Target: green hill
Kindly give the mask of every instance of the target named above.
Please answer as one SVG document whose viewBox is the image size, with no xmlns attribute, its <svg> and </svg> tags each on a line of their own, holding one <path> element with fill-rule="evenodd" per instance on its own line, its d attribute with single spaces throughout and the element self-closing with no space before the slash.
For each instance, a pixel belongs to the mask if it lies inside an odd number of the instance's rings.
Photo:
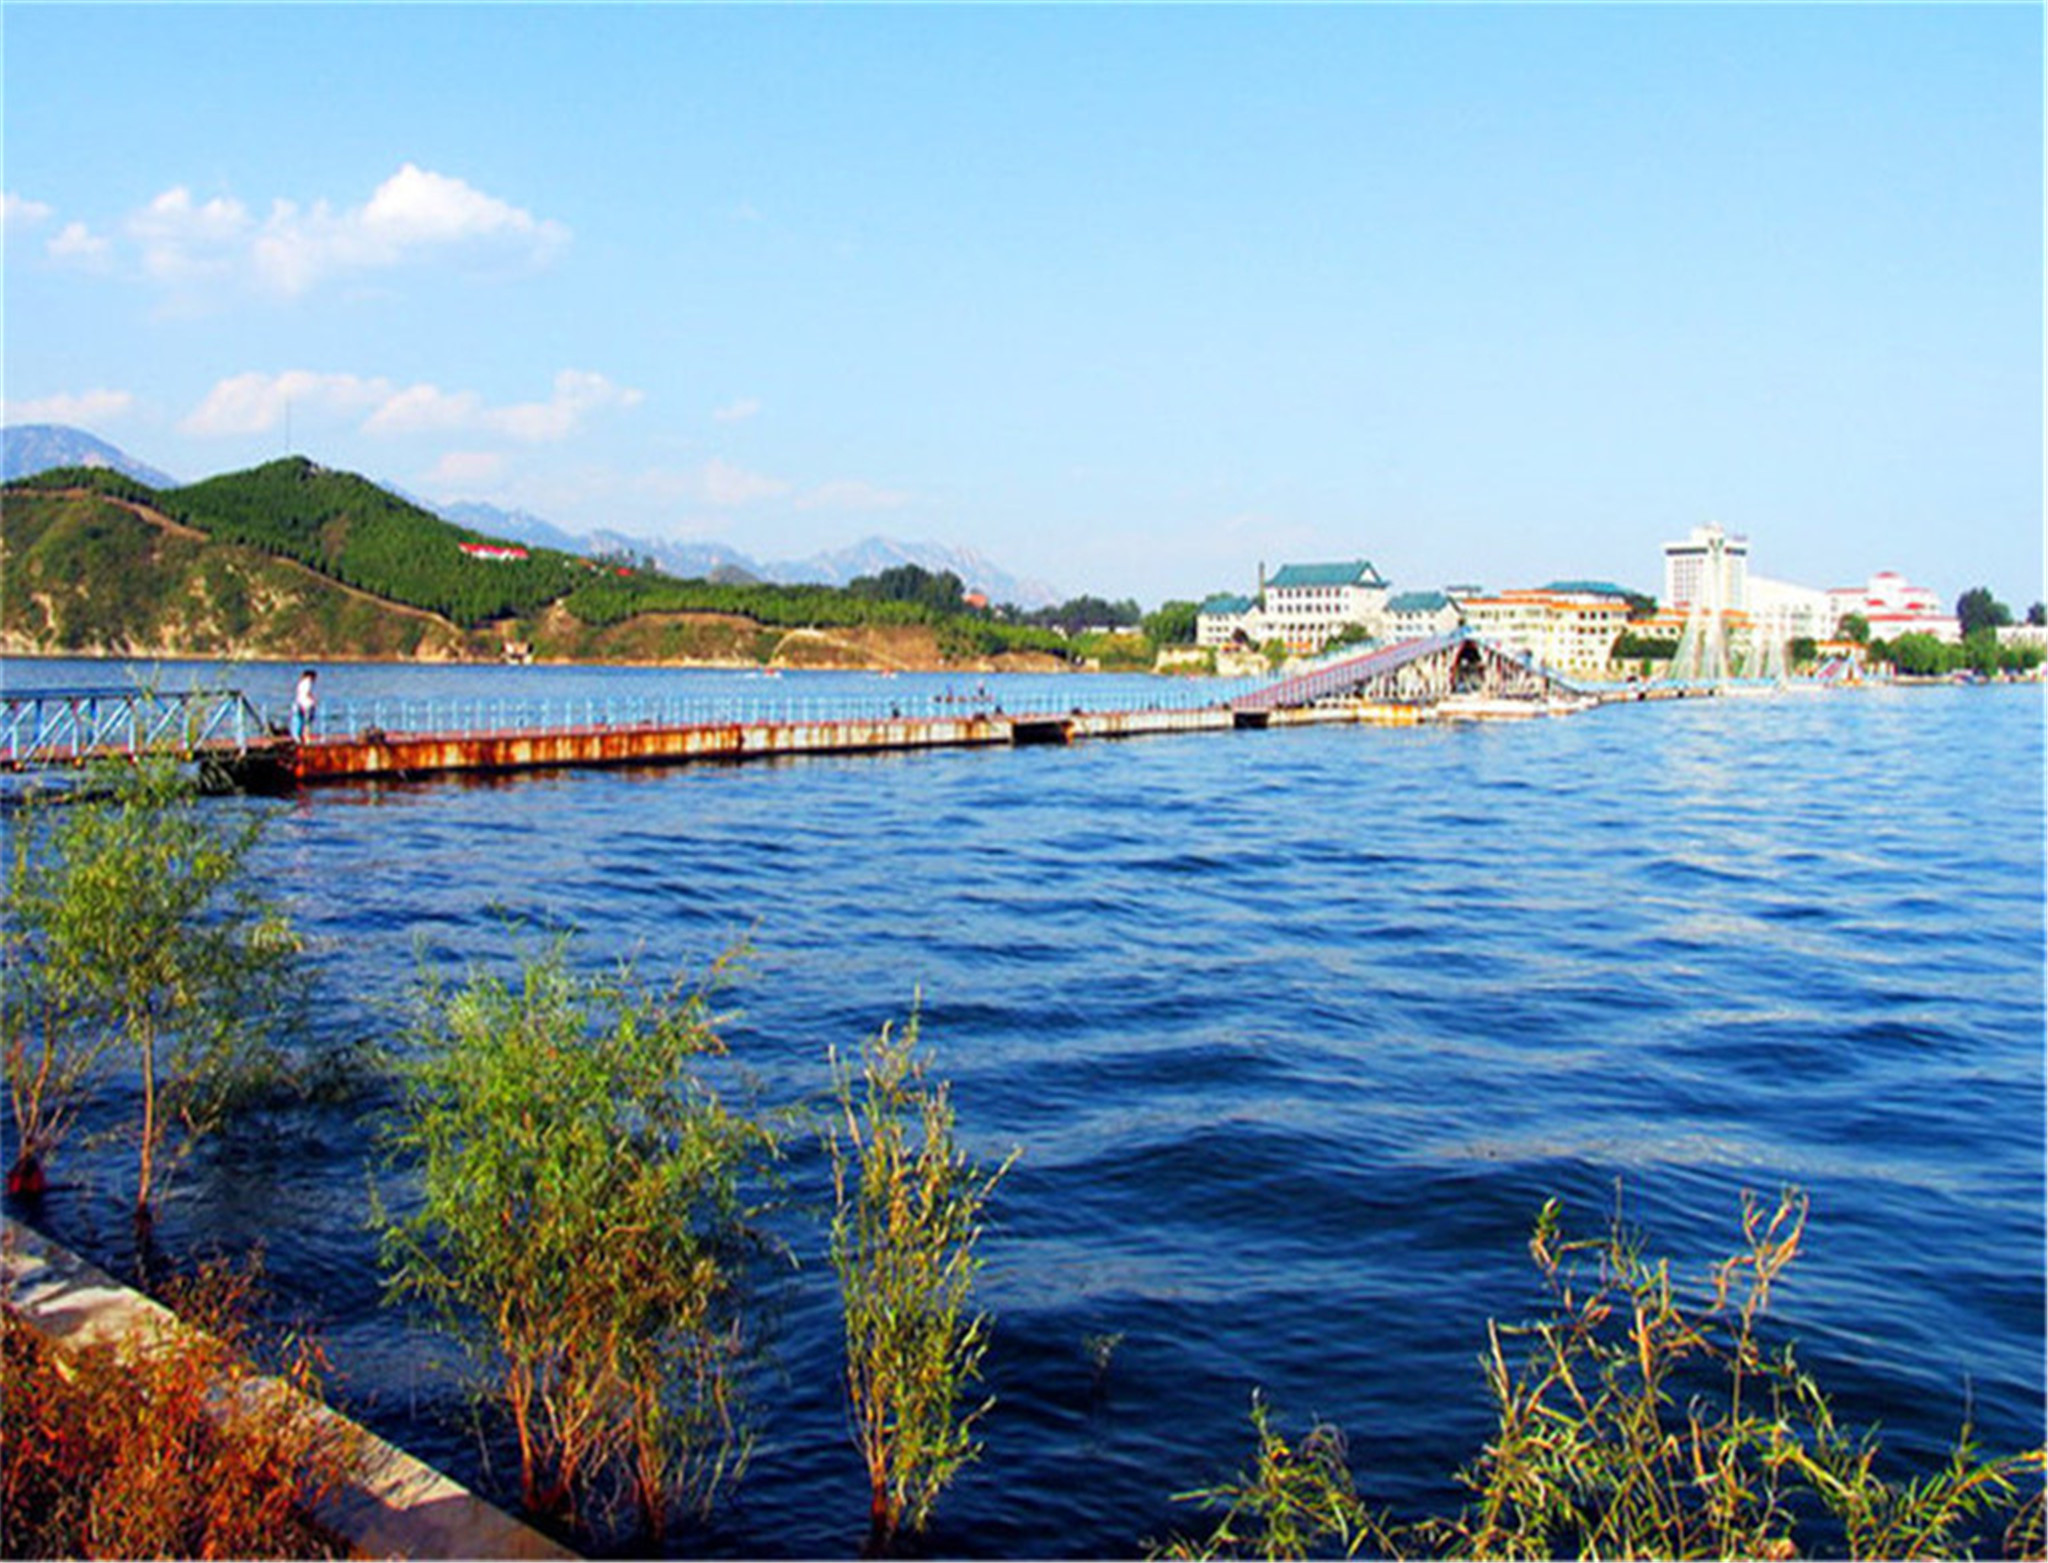
<svg viewBox="0 0 2048 1563">
<path fill-rule="evenodd" d="M 460 654 L 462 638 L 444 619 L 354 592 L 299 565 L 241 545 L 215 543 L 132 498 L 103 492 L 111 483 L 63 490 L 13 484 L 0 501 L 0 648 L 11 653 L 122 655 L 260 656 L 284 658 L 381 657 L 446 657 Z"/>
<path fill-rule="evenodd" d="M 764 659 L 777 655 L 787 632 L 844 631 L 901 647 L 921 637 L 932 649 L 916 659 L 958 664 L 1021 654 L 1064 659 L 1064 643 L 1050 633 L 867 590 L 682 581 L 545 548 L 519 548 L 443 520 L 360 477 L 294 458 L 161 491 L 105 468 L 62 468 L 10 483 L 0 504 L 0 623 L 9 652 L 89 651 L 286 656 L 493 656 L 504 642 L 523 642 L 542 658 L 603 660 L 633 646 L 632 659 Z"/>
<path fill-rule="evenodd" d="M 335 580 L 387 599 L 438 613 L 465 627 L 534 611 L 564 596 L 592 567 L 569 554 L 543 549 L 518 549 L 518 559 L 472 557 L 462 545 L 491 545 L 495 540 L 451 524 L 353 474 L 331 471 L 303 458 L 288 458 L 240 473 L 221 476 L 162 494 L 165 513 L 219 541 L 236 543 L 299 562 Z"/>
</svg>

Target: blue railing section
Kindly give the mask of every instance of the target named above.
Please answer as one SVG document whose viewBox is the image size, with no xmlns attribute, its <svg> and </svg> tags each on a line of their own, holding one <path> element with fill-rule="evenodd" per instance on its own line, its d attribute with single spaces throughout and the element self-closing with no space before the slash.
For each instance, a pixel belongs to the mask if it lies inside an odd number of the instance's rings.
<svg viewBox="0 0 2048 1563">
<path fill-rule="evenodd" d="M 1049 716 L 1084 710 L 1190 710 L 1223 706 L 1255 682 L 1206 680 L 1136 698 L 1093 699 L 1078 681 L 1070 690 L 1024 691 L 1004 688 L 967 691 L 884 693 L 554 697 L 534 699 L 492 697 L 348 698 L 321 701 L 311 730 L 314 738 L 357 738 L 367 732 L 450 736 L 569 729 L 813 723 L 961 717 L 976 715 Z"/>
<path fill-rule="evenodd" d="M 268 719 L 238 690 L 222 688 L 164 692 L 131 688 L 78 688 L 9 693 L 0 698 L 0 765 L 17 766 L 73 763 L 94 757 L 170 753 L 187 756 L 203 748 L 243 750 L 270 734 Z"/>
</svg>

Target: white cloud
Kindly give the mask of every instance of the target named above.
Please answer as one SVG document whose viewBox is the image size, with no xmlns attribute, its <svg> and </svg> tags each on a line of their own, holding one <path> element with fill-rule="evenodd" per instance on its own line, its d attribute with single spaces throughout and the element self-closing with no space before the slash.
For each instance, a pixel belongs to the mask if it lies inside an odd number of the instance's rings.
<svg viewBox="0 0 2048 1563">
<path fill-rule="evenodd" d="M 127 221 L 127 232 L 140 248 L 143 271 L 154 280 L 175 286 L 188 285 L 210 277 L 227 275 L 235 268 L 254 224 L 242 204 L 226 196 L 196 204 L 187 188 L 180 186 L 165 191 Z"/>
<path fill-rule="evenodd" d="M 409 387 L 387 398 L 363 424 L 364 432 L 391 435 L 456 432 L 485 433 L 533 443 L 561 440 L 576 432 L 592 415 L 615 408 L 631 407 L 644 399 L 640 391 L 615 385 L 607 377 L 591 371 L 563 370 L 556 375 L 550 400 L 491 408 L 473 391 L 446 392 L 428 383 Z"/>
<path fill-rule="evenodd" d="M 5 402 L 3 420 L 8 423 L 54 423 L 82 426 L 100 425 L 116 420 L 128 411 L 134 400 L 130 392 L 107 389 L 94 389 L 79 393 L 60 393 L 37 399 Z"/>
<path fill-rule="evenodd" d="M 523 404 L 496 410 L 486 415 L 489 427 L 517 439 L 533 441 L 560 440 L 575 432 L 591 414 L 635 406 L 643 400 L 642 391 L 618 386 L 600 373 L 565 368 L 555 376 L 553 397 L 546 402 Z"/>
<path fill-rule="evenodd" d="M 569 241 L 570 230 L 452 177 L 406 163 L 358 206 L 339 209 L 324 199 L 305 205 L 280 197 L 260 220 L 239 200 L 224 195 L 199 203 L 184 185 L 169 188 L 128 219 L 125 232 L 138 248 L 143 275 L 166 285 L 184 288 L 215 279 L 250 284 L 283 297 L 299 297 L 332 277 L 393 268 L 440 254 L 542 263 Z"/>
<path fill-rule="evenodd" d="M 363 424 L 364 432 L 391 435 L 462 431 L 474 426 L 482 409 L 481 398 L 474 392 L 445 392 L 431 384 L 419 384 L 399 391 L 382 402 Z"/>
<path fill-rule="evenodd" d="M 911 495 L 906 491 L 886 489 L 860 480 L 831 480 L 809 490 L 795 502 L 798 510 L 834 510 L 867 512 L 899 509 L 909 502 Z"/>
<path fill-rule="evenodd" d="M 27 199 L 12 191 L 7 191 L 0 199 L 0 216 L 6 228 L 27 227 L 40 223 L 52 215 L 53 209 L 47 204 Z"/>
<path fill-rule="evenodd" d="M 421 169 L 409 162 L 377 189 L 359 217 L 362 230 L 395 251 L 426 245 L 455 243 L 480 238 L 510 238 L 526 245 L 551 246 L 567 240 L 568 230 L 557 222 L 536 220 L 530 213 L 473 188 L 461 180 Z"/>
<path fill-rule="evenodd" d="M 111 241 L 105 237 L 92 234 L 84 223 L 73 220 L 48 242 L 47 251 L 51 259 L 92 270 L 105 269 L 111 260 Z"/>
<path fill-rule="evenodd" d="M 712 415 L 715 422 L 724 424 L 740 422 L 756 417 L 763 408 L 758 398 L 744 397 L 714 410 Z"/>
<path fill-rule="evenodd" d="M 790 492 L 792 485 L 786 481 L 746 471 L 714 457 L 699 472 L 702 499 L 707 503 L 722 507 L 736 507 L 782 496 Z"/>
<path fill-rule="evenodd" d="M 579 430 L 594 414 L 635 405 L 644 399 L 641 391 L 616 385 L 601 373 L 566 369 L 555 375 L 553 395 L 545 401 L 491 407 L 475 390 L 448 391 L 427 382 L 401 388 L 385 378 L 299 369 L 273 374 L 251 371 L 219 382 L 181 426 L 185 433 L 201 436 L 254 434 L 277 427 L 288 407 L 317 414 L 362 416 L 361 432 L 389 436 L 444 435 L 490 435 L 530 443 L 564 439 Z"/>
<path fill-rule="evenodd" d="M 291 202 L 279 200 L 253 242 L 252 257 L 257 276 L 270 288 L 290 296 L 304 292 L 330 274 L 395 267 L 436 251 L 466 250 L 543 262 L 569 240 L 569 229 L 557 222 L 543 219 L 460 180 L 407 163 L 375 190 L 365 205 L 336 213 L 323 201 L 303 211 Z"/>
<path fill-rule="evenodd" d="M 304 370 L 294 370 L 275 375 L 250 372 L 221 381 L 179 427 L 187 434 L 203 437 L 256 434 L 275 428 L 285 418 L 287 410 L 351 414 L 364 408 L 380 406 L 393 396 L 389 381 L 346 374 L 325 374 Z"/>
<path fill-rule="evenodd" d="M 428 486 L 446 490 L 472 491 L 491 488 L 499 481 L 505 471 L 506 459 L 501 453 L 474 451 L 450 451 L 443 454 L 422 481 Z"/>
</svg>

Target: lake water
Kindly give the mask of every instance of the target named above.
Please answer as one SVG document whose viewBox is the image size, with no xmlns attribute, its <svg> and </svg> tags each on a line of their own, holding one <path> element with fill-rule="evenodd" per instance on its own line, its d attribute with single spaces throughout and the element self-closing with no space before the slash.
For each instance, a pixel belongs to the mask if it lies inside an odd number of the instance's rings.
<svg viewBox="0 0 2048 1563">
<path fill-rule="evenodd" d="M 1741 1192 L 1800 1186 L 1813 1200 L 1806 1253 L 1774 1293 L 1772 1315 L 1851 1424 L 1874 1425 L 1908 1462 L 1948 1443 L 1967 1416 L 1993 1450 L 2044 1441 L 2043 699 L 2039 688 L 1897 690 L 1635 705 L 1518 726 L 1236 732 L 1031 750 L 957 751 L 311 792 L 283 806 L 258 863 L 314 942 L 328 1035 L 388 1034 L 415 964 L 504 960 L 507 917 L 580 928 L 580 959 L 699 969 L 742 936 L 754 951 L 727 1036 L 775 1102 L 818 1098 L 827 1060 L 922 1000 L 923 1027 L 978 1155 L 1023 1154 L 992 1205 L 980 1298 L 995 1316 L 984 1453 L 939 1505 L 933 1549 L 973 1556 L 1121 1556 L 1197 1517 L 1169 1496 L 1242 1467 L 1255 1386 L 1290 1430 L 1324 1417 L 1345 1427 L 1362 1491 L 1403 1514 L 1458 1502 L 1452 1477 L 1490 1427 L 1478 1362 L 1488 1318 L 1528 1318 L 1542 1302 L 1524 1243 L 1546 1197 L 1591 1234 L 1616 1204 L 1689 1282 L 1734 1248 Z M 385 1432 L 501 1497 L 510 1472 L 480 1463 L 446 1351 L 381 1307 L 355 1111 L 278 1120 L 216 1141 L 186 1170 L 162 1224 L 167 1244 L 262 1241 L 282 1306 L 319 1324 L 339 1373 L 338 1398 Z M 741 1489 L 679 1549 L 754 1556 L 850 1556 L 863 1537 L 866 1492 L 837 1399 L 838 1335 L 822 1214 L 830 1182 L 816 1147 L 797 1143 L 786 1167 L 797 1268 L 773 1279 L 773 1369 L 754 1388 L 761 1447 Z M 331 668 L 328 696 L 657 689 L 742 699 L 760 682 L 716 673 Z M 120 1162 L 70 1151 L 44 1218 L 56 1236 L 121 1264 Z M 1094 705 L 1151 698 L 1154 681 L 987 680 L 1017 706 L 1044 687 Z M 790 675 L 783 688 L 923 698 L 949 682 Z M 105 679 L 79 664 L 9 662 L 8 687 Z M 281 711 L 293 669 L 237 669 L 229 673 Z M 1090 1338 L 1121 1337 L 1098 1375 Z"/>
</svg>

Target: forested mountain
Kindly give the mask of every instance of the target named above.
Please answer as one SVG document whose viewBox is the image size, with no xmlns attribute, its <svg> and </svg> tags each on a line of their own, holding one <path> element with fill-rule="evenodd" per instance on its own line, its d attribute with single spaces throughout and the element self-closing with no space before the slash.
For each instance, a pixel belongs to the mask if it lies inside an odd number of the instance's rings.
<svg viewBox="0 0 2048 1563">
<path fill-rule="evenodd" d="M 850 546 L 798 559 L 764 563 L 725 542 L 708 539 L 681 541 L 647 537 L 606 528 L 578 533 L 528 511 L 475 502 L 429 505 L 394 492 L 387 483 L 381 491 L 475 535 L 573 555 L 651 561 L 655 568 L 678 579 L 707 579 L 724 585 L 764 582 L 842 586 L 898 566 L 913 565 L 935 574 L 950 572 L 992 602 L 1032 609 L 1053 605 L 1059 594 L 1045 582 L 1019 577 L 970 548 L 873 536 Z M 9 425 L 5 430 L 5 479 L 10 482 L 56 469 L 83 467 L 117 471 L 160 493 L 178 488 L 178 481 L 87 431 L 64 425 Z"/>
<path fill-rule="evenodd" d="M 675 579 L 619 561 L 513 544 L 452 523 L 362 478 L 295 457 L 186 486 L 158 489 L 103 466 L 54 469 L 8 484 L 0 517 L 0 600 L 8 652 L 489 656 L 513 647 L 564 659 L 764 661 L 798 653 L 784 643 L 793 635 L 810 635 L 801 654 L 840 665 L 968 662 L 1019 653 L 1064 660 L 1068 649 L 1052 633 L 965 610 L 957 578 L 936 599 L 898 592 Z"/>
<path fill-rule="evenodd" d="M 303 458 L 291 457 L 161 494 L 159 503 L 166 514 L 213 537 L 296 560 L 336 580 L 384 598 L 440 614 L 465 627 L 536 610 L 567 595 L 595 566 L 570 554 L 545 548 L 479 556 L 464 547 L 503 548 L 502 541 L 451 523 L 352 474 L 331 471 Z"/>
<path fill-rule="evenodd" d="M 294 562 L 237 544 L 212 542 L 204 534 L 173 522 L 133 494 L 113 492 L 132 481 L 102 473 L 102 484 L 46 488 L 12 484 L 0 510 L 0 649 L 10 654 L 250 656 L 292 659 L 349 657 L 444 658 L 463 654 L 463 636 L 446 620 L 348 589 Z"/>
</svg>

